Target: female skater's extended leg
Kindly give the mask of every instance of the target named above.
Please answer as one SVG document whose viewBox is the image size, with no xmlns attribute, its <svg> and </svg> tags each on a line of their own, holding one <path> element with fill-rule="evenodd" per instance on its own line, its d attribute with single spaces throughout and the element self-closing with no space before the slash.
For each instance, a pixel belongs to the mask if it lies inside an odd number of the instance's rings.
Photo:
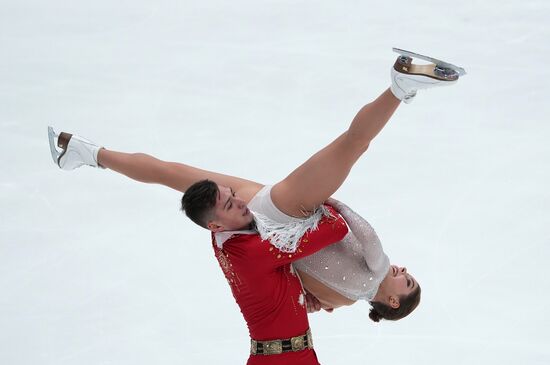
<svg viewBox="0 0 550 365">
<path fill-rule="evenodd" d="M 98 153 L 98 163 L 102 166 L 122 174 L 134 180 L 146 183 L 154 183 L 164 185 L 184 193 L 191 185 L 200 180 L 208 179 L 213 181 L 220 185 L 230 187 L 242 198 L 246 201 L 249 201 L 263 185 L 252 181 L 201 169 L 181 163 L 163 161 L 149 155 L 141 153 L 126 153 L 113 151 L 105 149 L 101 149 Z"/>
<path fill-rule="evenodd" d="M 207 179 L 213 181 L 217 184 L 229 188 L 247 202 L 264 186 L 252 181 L 197 168 L 181 163 L 163 161 L 149 155 L 141 153 L 127 153 L 108 150 L 82 137 L 65 132 L 57 134 L 52 127 L 48 127 L 48 137 L 53 160 L 62 170 L 72 170 L 84 165 L 95 167 L 99 166 L 110 169 L 140 182 L 161 184 L 182 192 L 187 191 L 190 186 L 199 181 Z"/>
<path fill-rule="evenodd" d="M 366 150 L 373 139 L 384 127 L 400 104 L 400 100 L 395 97 L 389 89 L 372 102 L 366 105 L 357 113 L 348 130 L 327 146 L 315 154 L 283 180 L 275 185 L 271 192 L 271 196 L 276 206 L 286 214 L 294 216 L 301 216 L 309 214 L 333 194 L 342 184 L 348 175 L 353 165 Z"/>
</svg>

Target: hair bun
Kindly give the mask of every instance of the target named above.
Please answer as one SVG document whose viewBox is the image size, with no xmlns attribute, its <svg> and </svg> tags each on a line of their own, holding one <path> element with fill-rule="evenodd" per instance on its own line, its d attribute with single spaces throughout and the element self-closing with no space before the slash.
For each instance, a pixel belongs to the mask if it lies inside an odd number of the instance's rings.
<svg viewBox="0 0 550 365">
<path fill-rule="evenodd" d="M 379 322 L 382 317 L 381 316 L 374 308 L 371 308 L 369 313 L 369 317 L 372 321 L 377 322 Z"/>
</svg>

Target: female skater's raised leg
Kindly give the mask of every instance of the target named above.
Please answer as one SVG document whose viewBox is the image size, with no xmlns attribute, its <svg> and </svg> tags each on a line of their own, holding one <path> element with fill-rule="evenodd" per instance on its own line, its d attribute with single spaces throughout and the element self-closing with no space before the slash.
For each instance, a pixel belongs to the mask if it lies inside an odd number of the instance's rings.
<svg viewBox="0 0 550 365">
<path fill-rule="evenodd" d="M 362 108 L 355 117 L 348 130 L 325 148 L 318 152 L 281 182 L 275 185 L 271 191 L 271 197 L 276 206 L 287 215 L 300 216 L 309 214 L 333 194 L 341 185 L 349 173 L 353 165 L 357 160 L 367 149 L 371 141 L 381 130 L 391 117 L 401 101 L 409 104 L 414 98 L 418 90 L 454 84 L 460 76 L 466 74 L 463 69 L 448 63 L 406 51 L 393 49 L 400 54 L 391 70 L 392 87 L 383 93 L 375 100 Z M 420 66 L 412 64 L 414 57 L 435 63 Z"/>
<path fill-rule="evenodd" d="M 366 105 L 357 113 L 348 130 L 327 146 L 315 154 L 283 180 L 275 185 L 271 192 L 271 196 L 276 206 L 286 214 L 298 217 L 310 214 L 334 193 L 342 184 L 348 175 L 353 165 L 367 149 L 370 143 L 386 124 L 400 104 L 400 100 L 395 97 L 389 89 L 372 102 Z"/>
</svg>

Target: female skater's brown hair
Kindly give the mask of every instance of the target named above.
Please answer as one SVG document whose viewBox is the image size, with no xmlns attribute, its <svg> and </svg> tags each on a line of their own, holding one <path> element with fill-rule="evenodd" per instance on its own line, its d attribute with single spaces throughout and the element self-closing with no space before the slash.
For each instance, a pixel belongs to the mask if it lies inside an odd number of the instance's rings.
<svg viewBox="0 0 550 365">
<path fill-rule="evenodd" d="M 416 289 L 407 296 L 399 297 L 400 306 L 394 309 L 390 306 L 381 302 L 369 302 L 373 306 L 370 310 L 369 315 L 370 319 L 375 322 L 379 322 L 381 319 L 390 320 L 398 320 L 403 318 L 410 314 L 418 305 L 420 301 L 421 293 L 421 289 L 419 285 Z"/>
</svg>

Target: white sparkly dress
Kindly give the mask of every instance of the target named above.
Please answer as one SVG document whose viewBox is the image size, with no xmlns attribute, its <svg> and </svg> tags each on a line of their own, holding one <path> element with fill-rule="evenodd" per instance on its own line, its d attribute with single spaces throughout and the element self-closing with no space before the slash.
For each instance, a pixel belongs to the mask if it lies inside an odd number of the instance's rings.
<svg viewBox="0 0 550 365">
<path fill-rule="evenodd" d="M 375 296 L 381 283 L 389 269 L 389 260 L 382 247 L 379 239 L 374 230 L 368 222 L 346 205 L 337 201 L 331 201 L 331 205 L 338 210 L 347 223 L 350 229 L 342 241 L 331 245 L 306 258 L 297 261 L 293 264 L 295 268 L 308 274 L 332 289 L 352 300 L 364 300 L 371 301 Z M 288 216 L 275 207 L 270 196 L 271 186 L 265 186 L 248 204 L 249 209 L 254 213 L 257 226 L 263 239 L 270 239 L 271 243 L 278 247 L 282 245 L 290 250 L 295 250 L 295 236 L 301 237 L 305 229 L 315 229 L 317 222 L 325 212 L 320 211 L 311 218 L 303 219 Z M 274 230 L 280 232 L 296 232 L 291 234 L 285 233 L 291 239 L 281 244 L 281 237 L 273 233 Z M 272 240 L 275 235 L 279 241 Z"/>
</svg>

